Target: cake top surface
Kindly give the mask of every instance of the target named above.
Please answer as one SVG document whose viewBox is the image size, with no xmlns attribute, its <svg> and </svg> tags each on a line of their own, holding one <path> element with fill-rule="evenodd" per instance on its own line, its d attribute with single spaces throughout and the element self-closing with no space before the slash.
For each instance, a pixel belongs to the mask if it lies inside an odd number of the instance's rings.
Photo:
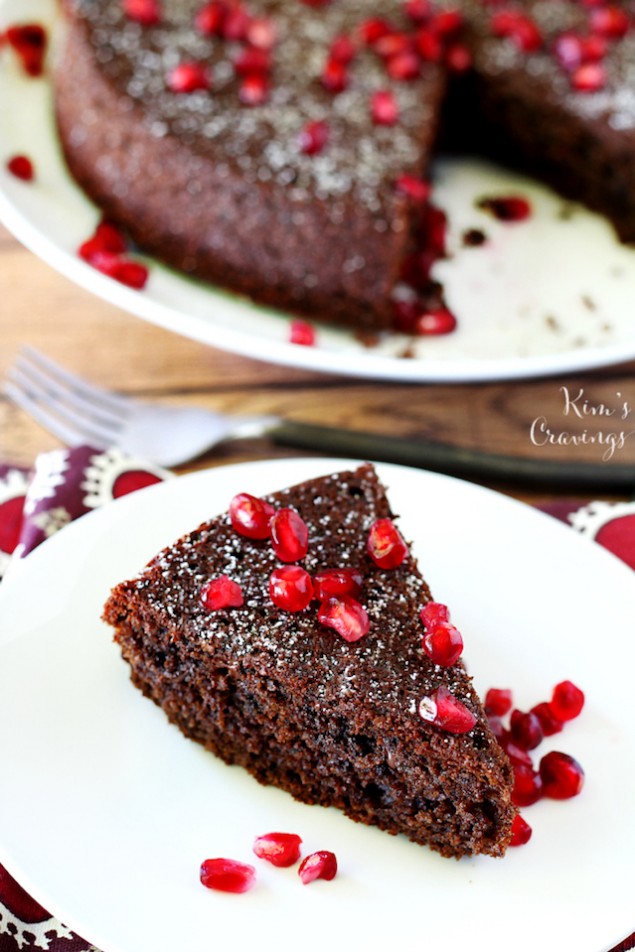
<svg viewBox="0 0 635 952">
<path fill-rule="evenodd" d="M 582 120 L 601 123 L 614 132 L 635 132 L 635 20 L 632 7 L 621 0 L 608 4 L 581 3 L 577 0 L 518 0 L 509 4 L 488 4 L 478 0 L 461 0 L 475 38 L 474 49 L 477 69 L 495 81 L 509 75 L 521 75 L 525 83 L 534 88 L 537 102 L 543 96 Z M 537 30 L 537 38 L 519 41 L 519 33 L 503 37 L 495 35 L 495 18 L 502 11 L 520 14 Z M 616 22 L 600 28 L 594 18 L 603 10 L 618 11 Z M 574 41 L 593 38 L 596 46 L 582 53 L 582 62 L 575 62 L 579 52 Z M 577 89 L 575 75 L 581 65 L 587 69 L 587 82 Z"/>
<path fill-rule="evenodd" d="M 377 15 L 375 3 L 365 0 L 309 5 L 299 1 L 251 0 L 242 7 L 254 19 L 272 26 L 275 40 L 266 54 L 271 66 L 263 73 L 268 92 L 263 102 L 248 105 L 241 101 L 241 84 L 245 78 L 236 65 L 249 43 L 201 32 L 194 24 L 200 0 L 163 0 L 161 21 L 148 27 L 126 16 L 121 0 L 73 0 L 74 15 L 85 24 L 101 73 L 142 110 L 151 134 L 158 139 L 173 133 L 200 155 L 223 153 L 224 163 L 238 166 L 244 181 L 284 185 L 293 201 L 302 202 L 311 197 L 333 201 L 350 195 L 373 215 L 385 214 L 394 202 L 394 180 L 399 173 L 417 175 L 426 163 L 443 84 L 441 71 L 435 63 L 423 64 L 419 76 L 403 83 L 390 77 L 381 58 L 369 46 L 357 46 L 353 60 L 344 64 L 346 87 L 335 92 L 325 87 L 322 79 L 334 39 L 354 36 L 363 22 Z M 211 87 L 182 92 L 171 91 L 168 78 L 173 69 L 184 63 L 205 64 Z M 393 96 L 399 119 L 393 123 L 377 123 L 372 116 L 372 96 L 379 91 Z M 328 129 L 328 147 L 309 155 L 299 143 L 309 123 L 325 123 Z M 387 0 L 380 12 L 400 30 L 412 29 L 400 0 Z M 216 171 L 222 176 L 223 162 Z"/>
<path fill-rule="evenodd" d="M 306 697 L 326 711 L 355 710 L 363 696 L 359 717 L 381 717 L 385 724 L 411 721 L 414 733 L 431 730 L 418 713 L 419 702 L 442 684 L 479 717 L 479 705 L 462 662 L 444 668 L 428 660 L 421 648 L 422 627 L 418 610 L 432 598 L 411 554 L 396 570 L 379 569 L 365 552 L 368 532 L 375 519 L 391 517 L 390 508 L 372 467 L 366 466 L 357 471 L 332 475 L 267 497 L 277 508 L 291 506 L 299 512 L 309 528 L 309 552 L 301 564 L 311 574 L 322 568 L 359 567 L 365 579 L 360 599 L 370 618 L 370 631 L 353 644 L 318 622 L 316 601 L 302 612 L 292 613 L 277 608 L 269 598 L 268 583 L 272 570 L 281 564 L 269 542 L 246 539 L 234 530 L 226 514 L 206 523 L 158 555 L 137 579 L 128 583 L 163 619 L 175 638 L 185 638 L 204 658 L 207 652 L 229 668 L 292 681 L 295 696 Z M 242 607 L 210 612 L 201 603 L 200 592 L 208 579 L 225 574 L 240 585 L 245 600 Z M 450 745 L 468 743 L 485 748 L 487 729 L 482 715 L 465 739 L 438 731 L 438 744 Z"/>
</svg>

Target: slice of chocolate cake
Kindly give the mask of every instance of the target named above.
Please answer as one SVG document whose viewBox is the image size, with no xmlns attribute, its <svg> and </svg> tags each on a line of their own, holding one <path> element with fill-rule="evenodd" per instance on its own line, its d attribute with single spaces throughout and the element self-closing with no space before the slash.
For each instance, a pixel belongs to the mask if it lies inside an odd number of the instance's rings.
<svg viewBox="0 0 635 952">
<path fill-rule="evenodd" d="M 114 588 L 103 614 L 132 669 L 132 680 L 187 735 L 229 763 L 244 766 L 260 783 L 277 785 L 305 803 L 338 807 L 352 818 L 427 845 L 447 856 L 483 853 L 500 856 L 508 845 L 515 810 L 511 803 L 512 771 L 495 738 L 461 660 L 454 660 L 461 649 L 459 633 L 444 621 L 446 610 L 435 603 L 413 557 L 395 527 L 389 503 L 372 465 L 315 479 L 258 500 L 244 495 L 234 498 L 228 512 L 204 524 L 155 557 L 139 576 Z M 419 612 L 428 604 L 425 630 Z"/>
</svg>

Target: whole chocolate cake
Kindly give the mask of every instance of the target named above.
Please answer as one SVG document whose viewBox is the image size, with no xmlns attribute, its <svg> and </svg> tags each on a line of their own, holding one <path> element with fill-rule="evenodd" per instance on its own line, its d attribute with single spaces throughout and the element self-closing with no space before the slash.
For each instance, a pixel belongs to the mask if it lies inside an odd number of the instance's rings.
<svg viewBox="0 0 635 952">
<path fill-rule="evenodd" d="M 72 173 L 107 216 L 124 225 L 141 247 L 181 270 L 242 292 L 262 302 L 360 328 L 403 327 L 404 311 L 392 298 L 401 278 L 430 306 L 430 267 L 443 252 L 442 224 L 427 204 L 429 164 L 442 126 L 444 142 L 515 162 L 610 218 L 623 240 L 635 240 L 635 38 L 632 7 L 623 0 L 449 0 L 387 0 L 379 6 L 369 0 L 66 0 L 68 31 L 55 75 L 57 115 L 62 144 Z"/>
<path fill-rule="evenodd" d="M 260 783 L 278 786 L 306 803 L 338 807 L 354 820 L 402 834 L 447 856 L 481 853 L 501 856 L 509 842 L 515 810 L 511 802 L 512 770 L 495 738 L 460 657 L 461 636 L 447 620 L 447 608 L 435 602 L 396 526 L 384 490 L 368 463 L 355 471 L 323 476 L 259 500 L 241 493 L 232 500 L 229 512 L 210 520 L 156 556 L 139 576 L 114 588 L 103 614 L 131 668 L 132 681 L 187 735 L 229 763 L 244 766 Z M 421 647 L 425 630 L 439 631 L 444 645 Z"/>
</svg>

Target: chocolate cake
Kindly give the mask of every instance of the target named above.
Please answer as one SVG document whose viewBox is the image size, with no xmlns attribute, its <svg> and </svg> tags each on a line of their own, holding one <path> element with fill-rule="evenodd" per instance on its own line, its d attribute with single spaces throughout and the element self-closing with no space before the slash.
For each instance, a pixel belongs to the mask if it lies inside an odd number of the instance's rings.
<svg viewBox="0 0 635 952">
<path fill-rule="evenodd" d="M 260 783 L 278 786 L 305 803 L 337 807 L 353 819 L 430 846 L 447 857 L 481 853 L 500 856 L 508 846 L 515 809 L 511 803 L 512 770 L 490 727 L 462 661 L 438 664 L 422 648 L 421 607 L 440 611 L 401 536 L 395 532 L 392 510 L 374 470 L 368 463 L 357 470 L 314 479 L 266 497 L 266 531 L 272 538 L 250 538 L 228 513 L 209 520 L 156 556 L 137 577 L 114 588 L 103 613 L 130 667 L 132 680 L 186 735 L 226 761 L 246 768 Z M 281 555 L 291 573 L 311 576 L 313 589 L 290 611 L 270 589 L 270 578 L 281 566 Z M 354 596 L 320 588 L 323 569 L 339 569 L 354 586 Z M 368 540 L 380 528 L 392 532 L 398 546 L 370 549 Z M 284 534 L 297 518 L 309 531 L 303 545 L 300 530 Z M 443 706 L 449 703 L 452 713 L 444 720 Z"/>
<path fill-rule="evenodd" d="M 68 32 L 55 74 L 56 106 L 61 140 L 72 174 L 109 217 L 124 225 L 142 248 L 184 272 L 227 286 L 264 303 L 364 329 L 402 327 L 404 309 L 390 300 L 403 275 L 432 307 L 428 286 L 431 263 L 444 252 L 438 220 L 428 214 L 425 180 L 442 125 L 444 142 L 511 161 L 609 217 L 623 240 L 635 240 L 635 38 L 632 9 L 622 0 L 515 0 L 493 3 L 482 0 L 387 0 L 381 5 L 360 0 L 67 0 Z M 413 243 L 423 251 L 412 264 Z"/>
</svg>

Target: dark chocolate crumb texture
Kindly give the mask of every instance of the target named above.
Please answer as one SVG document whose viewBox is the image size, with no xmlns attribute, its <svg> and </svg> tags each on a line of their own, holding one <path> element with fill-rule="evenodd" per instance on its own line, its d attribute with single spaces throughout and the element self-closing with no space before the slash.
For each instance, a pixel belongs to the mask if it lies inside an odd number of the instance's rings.
<svg viewBox="0 0 635 952">
<path fill-rule="evenodd" d="M 357 597 L 314 601 L 302 610 L 283 610 L 274 603 L 269 585 L 272 573 L 282 567 L 271 538 L 253 539 L 236 530 L 228 513 L 208 521 L 156 556 L 137 577 L 114 588 L 103 613 L 130 667 L 133 682 L 187 735 L 229 763 L 243 766 L 262 784 L 274 784 L 306 803 L 337 807 L 351 818 L 429 846 L 446 856 L 477 854 L 502 855 L 509 842 L 515 810 L 511 802 L 512 770 L 493 734 L 461 659 L 449 666 L 433 663 L 422 649 L 421 607 L 431 604 L 431 594 L 409 550 L 394 532 L 393 513 L 374 469 L 368 463 L 357 470 L 317 478 L 265 498 L 276 513 L 294 511 L 308 529 L 307 554 L 294 562 L 315 580 L 323 569 L 357 569 L 363 578 Z M 399 566 L 382 569 L 369 553 L 369 534 L 381 519 L 380 528 L 388 526 L 403 547 Z M 350 641 L 329 624 L 329 614 L 343 606 L 357 608 L 351 616 L 356 640 Z M 281 541 L 289 569 L 295 530 Z M 447 726 L 442 724 L 442 707 L 449 699 L 452 710 Z M 220 578 L 222 591 L 209 593 Z"/>
<path fill-rule="evenodd" d="M 616 0 L 405 0 L 297 0 L 66 0 L 68 31 L 55 73 L 57 119 L 71 173 L 109 216 L 126 227 L 141 247 L 183 271 L 229 287 L 262 302 L 364 329 L 390 328 L 396 322 L 394 293 L 405 273 L 417 292 L 426 292 L 431 263 L 440 255 L 438 217 L 430 216 L 425 184 L 441 127 L 443 142 L 511 160 L 609 217 L 623 240 L 635 240 L 635 36 L 632 4 Z M 421 251 L 413 278 L 413 244 Z"/>
</svg>

